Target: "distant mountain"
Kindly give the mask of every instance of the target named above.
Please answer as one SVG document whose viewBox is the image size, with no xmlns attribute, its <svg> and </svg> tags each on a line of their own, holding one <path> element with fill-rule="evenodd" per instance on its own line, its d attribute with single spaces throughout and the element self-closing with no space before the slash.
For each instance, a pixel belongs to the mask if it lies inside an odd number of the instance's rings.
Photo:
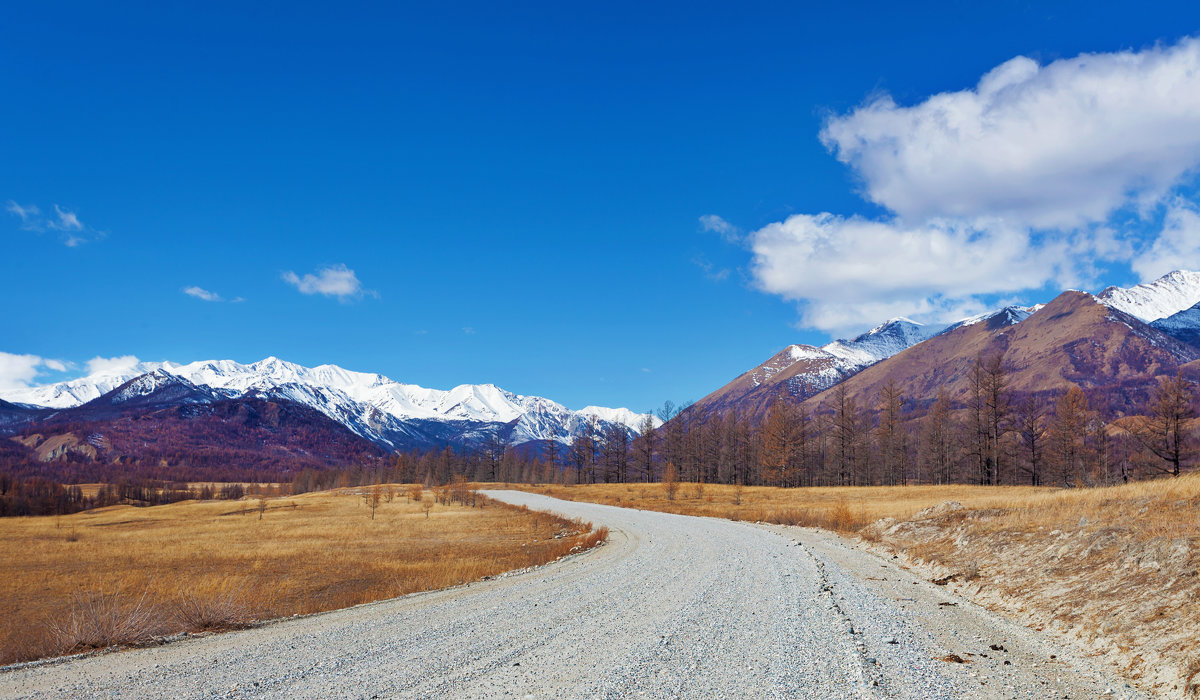
<svg viewBox="0 0 1200 700">
<path fill-rule="evenodd" d="M 1004 307 L 941 327 L 924 326 L 907 319 L 893 319 L 851 340 L 838 340 L 823 346 L 791 345 L 694 404 L 682 417 L 685 422 L 708 413 L 739 413 L 758 418 L 779 397 L 802 403 L 843 382 L 876 388 L 874 379 L 889 374 L 906 379 L 913 396 L 934 396 L 937 386 L 958 387 L 961 371 L 983 351 L 999 347 L 1015 336 L 1005 329 L 1041 327 L 1046 315 L 1044 305 Z M 1038 361 L 1045 375 L 1028 375 L 1030 389 L 1044 381 L 1046 387 L 1060 386 L 1063 380 L 1086 384 L 1140 382 L 1150 373 L 1184 364 L 1200 344 L 1200 272 L 1178 270 L 1151 282 L 1128 288 L 1110 287 L 1095 297 L 1082 292 L 1065 293 L 1051 302 L 1061 309 L 1069 298 L 1082 306 L 1057 318 L 1061 328 L 1049 324 L 1042 329 L 1051 343 Z M 1110 367 L 1088 369 L 1089 356 L 1109 354 Z M 1020 352 L 1034 352 L 1032 345 L 1019 344 Z M 1113 323 L 1130 331 L 1122 333 Z"/>
<path fill-rule="evenodd" d="M 700 400 L 685 412 L 692 417 L 711 412 L 737 411 L 760 416 L 781 394 L 795 401 L 802 401 L 846 379 L 866 367 L 935 335 L 941 329 L 920 324 L 905 318 L 897 318 L 886 322 L 850 340 L 836 340 L 824 346 L 792 345 L 718 390 Z"/>
<path fill-rule="evenodd" d="M 67 481 L 112 481 L 129 475 L 179 481 L 286 480 L 302 469 L 352 466 L 381 459 L 386 451 L 311 407 L 285 400 L 273 401 L 251 396 L 228 398 L 158 370 L 138 377 L 80 406 L 48 412 L 41 409 L 22 409 L 35 412 L 37 420 L 3 442 L 11 449 L 0 463 L 9 472 L 49 475 Z M 23 455 L 10 453 L 14 445 L 24 449 Z"/>
<path fill-rule="evenodd" d="M 92 411 L 109 410 L 120 405 L 145 403 L 150 395 L 160 406 L 211 403 L 222 399 L 245 398 L 293 402 L 310 407 L 386 450 L 460 443 L 470 445 L 499 438 L 513 444 L 552 440 L 567 445 L 578 435 L 593 428 L 600 434 L 616 423 L 635 435 L 646 417 L 628 410 L 591 407 L 576 412 L 548 399 L 519 395 L 491 385 L 464 385 L 443 391 L 400 383 L 378 374 L 354 372 L 330 364 L 309 368 L 272 357 L 247 365 L 228 360 L 189 363 L 141 363 L 125 371 L 107 371 L 65 382 L 7 392 L 5 400 L 58 409 L 85 407 Z"/>
<path fill-rule="evenodd" d="M 1167 274 L 1152 282 L 1140 284 L 1129 288 L 1109 287 L 1096 296 L 1102 304 L 1117 309 L 1148 323 L 1163 319 L 1190 308 L 1200 302 L 1200 272 L 1184 270 L 1178 270 Z"/>
<path fill-rule="evenodd" d="M 953 400 L 964 401 L 969 393 L 971 369 L 979 357 L 1002 353 L 1009 368 L 1008 390 L 1029 393 L 1059 391 L 1073 383 L 1085 389 L 1112 390 L 1105 400 L 1109 409 L 1118 414 L 1133 404 L 1158 378 L 1200 358 L 1200 349 L 1186 344 L 1124 312 L 1104 304 L 1090 294 L 1069 290 L 1016 324 L 1008 317 L 996 315 L 992 320 L 953 328 L 861 371 L 844 382 L 845 391 L 862 406 L 873 406 L 885 384 L 893 381 L 905 397 L 916 402 L 931 402 L 943 388 Z M 816 409 L 831 396 L 827 393 L 807 400 L 810 409 Z"/>
</svg>

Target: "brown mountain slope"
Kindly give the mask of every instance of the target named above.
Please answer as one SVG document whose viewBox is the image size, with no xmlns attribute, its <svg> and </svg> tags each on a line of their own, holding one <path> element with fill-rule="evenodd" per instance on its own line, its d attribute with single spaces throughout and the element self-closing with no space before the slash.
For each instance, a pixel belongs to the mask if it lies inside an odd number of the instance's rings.
<svg viewBox="0 0 1200 700">
<path fill-rule="evenodd" d="M 815 347 L 807 345 L 791 345 L 765 362 L 700 400 L 684 413 L 694 416 L 707 413 L 722 414 L 735 411 L 754 418 L 761 417 L 769 406 L 780 396 L 786 396 L 795 401 L 801 401 L 815 395 L 854 374 L 860 368 Z"/>
<path fill-rule="evenodd" d="M 954 400 L 966 400 L 970 389 L 970 371 L 978 357 L 1002 352 L 1010 370 L 1009 389 L 1015 392 L 1043 392 L 1060 390 L 1072 383 L 1103 396 L 1110 409 L 1120 412 L 1160 375 L 1173 373 L 1184 364 L 1200 358 L 1200 350 L 1182 343 L 1124 313 L 1102 305 L 1089 294 L 1071 291 L 1065 292 L 1025 320 L 1009 327 L 984 322 L 962 327 L 927 340 L 866 369 L 843 382 L 849 394 L 862 405 L 874 405 L 881 389 L 889 381 L 895 381 L 904 396 L 917 403 L 930 403 L 943 386 Z M 830 398 L 829 390 L 806 401 L 808 409 L 817 409 Z"/>
</svg>

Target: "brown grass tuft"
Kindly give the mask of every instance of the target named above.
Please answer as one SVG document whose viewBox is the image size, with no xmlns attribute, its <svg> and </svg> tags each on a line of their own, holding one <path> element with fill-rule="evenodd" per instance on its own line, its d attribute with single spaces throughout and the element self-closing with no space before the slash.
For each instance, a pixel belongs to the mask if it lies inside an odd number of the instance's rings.
<svg viewBox="0 0 1200 700">
<path fill-rule="evenodd" d="M 70 596 L 69 607 L 64 615 L 50 619 L 48 623 L 49 637 L 53 645 L 64 653 L 68 653 L 143 642 L 164 630 L 162 612 L 152 603 L 148 590 L 138 594 L 131 594 L 119 589 L 76 591 Z"/>
</svg>

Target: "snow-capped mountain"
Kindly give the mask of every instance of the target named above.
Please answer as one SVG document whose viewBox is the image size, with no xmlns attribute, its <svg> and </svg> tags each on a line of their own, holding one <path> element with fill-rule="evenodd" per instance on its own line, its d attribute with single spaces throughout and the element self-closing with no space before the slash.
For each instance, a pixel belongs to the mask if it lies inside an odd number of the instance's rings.
<svg viewBox="0 0 1200 700">
<path fill-rule="evenodd" d="M 852 339 L 839 339 L 820 347 L 809 345 L 791 345 L 695 404 L 687 412 L 693 416 L 733 409 L 755 413 L 764 412 L 782 393 L 796 400 L 802 400 L 835 385 L 864 368 L 926 339 L 940 331 L 941 327 L 931 327 L 903 318 L 897 318 L 888 321 Z"/>
<path fill-rule="evenodd" d="M 596 429 L 605 430 L 617 423 L 636 433 L 645 417 L 628 410 L 591 407 L 575 412 L 549 399 L 514 394 L 493 385 L 462 385 L 449 390 L 438 390 L 397 382 L 379 374 L 356 372 L 329 364 L 310 368 L 271 357 L 246 365 L 229 360 L 203 361 L 186 364 L 142 362 L 122 370 L 109 370 L 81 379 L 7 392 L 5 400 L 54 408 L 69 408 L 96 400 L 119 386 L 117 401 L 129 400 L 155 392 L 173 382 L 172 392 L 191 398 L 210 392 L 213 399 L 248 396 L 293 401 L 313 408 L 379 445 L 390 447 L 451 441 L 457 436 L 481 438 L 498 432 L 513 444 L 545 439 L 567 444 L 590 425 L 590 416 L 596 416 Z"/>
<path fill-rule="evenodd" d="M 821 349 L 847 362 L 864 366 L 889 357 L 936 334 L 940 329 L 923 324 L 902 317 L 891 319 L 851 340 L 836 340 L 822 347 Z"/>
<path fill-rule="evenodd" d="M 1129 288 L 1109 287 L 1096 296 L 1101 303 L 1129 314 L 1147 323 L 1168 317 L 1192 307 L 1200 302 L 1200 272 L 1185 270 L 1178 270 L 1169 273 L 1152 282 L 1140 284 Z"/>
<path fill-rule="evenodd" d="M 947 326 L 921 324 L 906 318 L 894 318 L 850 340 L 840 339 L 819 347 L 808 345 L 792 345 L 696 403 L 688 412 L 693 416 L 731 411 L 760 415 L 782 395 L 796 401 L 803 401 L 840 383 L 868 368 L 935 337 L 946 335 L 959 328 L 983 324 L 990 330 L 997 330 L 1015 325 L 1028 318 L 1044 305 L 1027 307 L 1009 306 L 960 320 Z"/>
<path fill-rule="evenodd" d="M 938 334 L 947 333 L 958 328 L 969 326 L 984 322 L 992 323 L 1005 326 L 1013 325 L 1024 320 L 1046 305 L 1039 304 L 1027 307 L 1015 306 L 1010 306 L 963 319 L 951 324 L 938 332 Z"/>
</svg>

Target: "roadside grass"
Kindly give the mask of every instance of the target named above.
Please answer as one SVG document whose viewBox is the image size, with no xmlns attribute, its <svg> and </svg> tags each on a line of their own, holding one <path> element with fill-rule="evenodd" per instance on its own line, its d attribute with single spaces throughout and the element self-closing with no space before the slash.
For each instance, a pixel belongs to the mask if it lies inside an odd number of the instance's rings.
<svg viewBox="0 0 1200 700">
<path fill-rule="evenodd" d="M 1155 696 L 1200 697 L 1200 636 L 1200 538 L 1200 472 L 1181 476 L 1100 488 L 1059 490 L 1013 498 L 987 507 L 970 507 L 906 521 L 876 523 L 859 533 L 934 579 L 944 581 L 977 602 L 1010 615 L 1035 628 L 1054 630 L 1075 639 L 1091 654 L 1103 658 L 1128 679 Z"/>
<path fill-rule="evenodd" d="M 433 503 L 433 493 L 413 501 L 414 487 L 402 486 L 372 514 L 363 497 L 368 489 L 349 489 L 267 500 L 260 519 L 259 500 L 184 502 L 147 508 L 117 506 L 70 515 L 0 519 L 0 620 L 0 664 L 111 646 L 140 643 L 159 635 L 235 628 L 259 620 L 330 610 L 419 591 L 443 588 L 550 561 L 604 541 L 607 529 L 477 497 L 478 507 Z"/>
<path fill-rule="evenodd" d="M 664 512 L 778 524 L 817 527 L 846 533 L 855 532 L 873 521 L 887 517 L 904 519 L 924 509 L 949 500 L 958 501 L 971 508 L 993 508 L 1041 495 L 1057 493 L 1059 489 L 1018 486 L 986 487 L 963 485 L 933 485 L 858 487 L 818 487 L 792 488 L 681 483 L 673 499 L 668 499 L 665 487 L 657 483 L 621 483 L 617 484 L 551 485 L 493 485 L 498 488 L 511 488 L 543 494 L 566 500 L 583 501 Z"/>
</svg>

